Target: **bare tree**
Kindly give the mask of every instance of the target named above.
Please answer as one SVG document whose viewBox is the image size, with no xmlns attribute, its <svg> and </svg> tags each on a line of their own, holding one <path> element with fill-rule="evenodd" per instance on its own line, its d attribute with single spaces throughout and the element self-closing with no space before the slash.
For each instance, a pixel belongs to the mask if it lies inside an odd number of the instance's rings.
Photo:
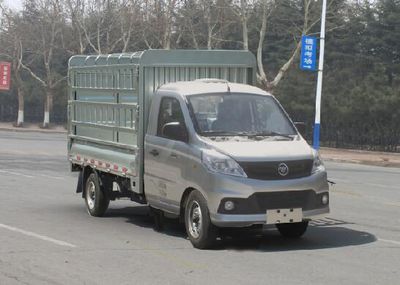
<svg viewBox="0 0 400 285">
<path fill-rule="evenodd" d="M 137 10 L 138 6 L 136 2 L 136 1 L 123 0 L 120 7 L 120 30 L 122 42 L 122 52 L 126 52 L 129 46 L 134 29 L 135 20 L 137 16 L 136 15 Z"/>
<path fill-rule="evenodd" d="M 213 0 L 203 0 L 203 8 L 204 18 L 206 19 L 207 29 L 207 49 L 210 50 L 212 49 L 212 40 L 214 30 L 216 26 L 216 23 L 213 23 L 212 10 L 214 2 Z"/>
<path fill-rule="evenodd" d="M 174 19 L 175 7 L 176 9 L 177 0 L 167 0 L 166 3 L 166 7 L 164 8 L 165 18 L 165 27 L 163 36 L 162 47 L 165 49 L 170 49 L 171 47 L 171 37 L 173 30 Z"/>
<path fill-rule="evenodd" d="M 245 0 L 235 0 L 231 2 L 233 3 L 232 8 L 234 12 L 240 20 L 241 25 L 242 27 L 242 31 L 243 49 L 245 50 L 249 50 L 248 26 L 248 22 L 250 15 L 250 10 L 254 7 L 254 3 L 253 1 Z"/>
<path fill-rule="evenodd" d="M 70 22 L 72 35 L 70 37 L 71 42 L 70 48 L 68 51 L 71 55 L 76 53 L 80 54 L 84 54 L 88 46 L 88 42 L 85 36 L 84 30 L 80 24 L 84 22 L 85 13 L 86 5 L 86 0 L 66 0 L 65 3 L 66 9 Z"/>
<path fill-rule="evenodd" d="M 293 36 L 295 41 L 295 47 L 287 60 L 281 67 L 277 73 L 271 81 L 268 80 L 263 62 L 263 46 L 265 38 L 268 20 L 276 5 L 276 0 L 261 0 L 262 21 L 261 26 L 259 33 L 259 38 L 257 52 L 258 80 L 265 88 L 269 90 L 273 89 L 278 86 L 278 85 L 292 64 L 294 60 L 299 53 L 301 46 L 301 41 L 299 40 L 302 35 L 306 35 L 310 30 L 319 20 L 319 18 L 315 19 L 312 23 L 310 15 L 311 11 L 311 5 L 316 1 L 310 0 L 303 0 L 303 26 L 300 28 L 296 28 L 296 30 L 299 30 L 299 34 Z"/>
<path fill-rule="evenodd" d="M 138 26 L 141 26 L 142 1 L 136 0 L 67 0 L 67 5 L 72 25 L 78 36 L 81 53 L 87 52 L 87 48 L 98 54 L 105 54 L 117 51 L 126 52 L 131 44 L 133 36 L 139 37 L 140 33 Z"/>
<path fill-rule="evenodd" d="M 201 20 L 202 16 L 200 15 L 201 11 L 200 1 L 192 0 L 194 1 L 186 1 L 180 10 L 176 20 L 176 24 L 179 30 L 179 35 L 176 43 L 178 47 L 181 42 L 182 38 L 188 37 L 188 43 L 192 42 L 193 49 L 199 49 L 202 44 L 202 24 L 203 24 Z"/>
<path fill-rule="evenodd" d="M 52 111 L 54 95 L 54 90 L 57 85 L 65 79 L 65 77 L 60 77 L 55 71 L 53 65 L 54 53 L 57 47 L 57 40 L 60 35 L 62 25 L 62 15 L 61 6 L 59 0 L 31 0 L 31 4 L 33 4 L 36 9 L 32 15 L 31 23 L 27 23 L 27 27 L 30 24 L 31 30 L 27 31 L 29 35 L 25 35 L 25 39 L 31 48 L 30 57 L 41 61 L 44 68 L 44 73 L 42 74 L 30 68 L 28 63 L 26 63 L 24 58 L 21 57 L 19 61 L 20 65 L 45 89 L 45 94 L 43 128 L 48 128 L 50 121 L 50 112 Z"/>
<path fill-rule="evenodd" d="M 232 41 L 228 39 L 225 39 L 223 33 L 230 26 L 236 22 L 232 20 L 232 8 L 223 0 L 194 0 L 192 1 L 185 1 L 183 7 L 178 7 L 177 12 L 180 17 L 177 18 L 176 23 L 180 32 L 179 36 L 183 33 L 183 37 L 187 37 L 186 45 L 191 45 L 194 49 L 205 48 L 209 50 L 217 47 L 220 43 Z M 231 17 L 227 17 L 228 14 Z"/>
<path fill-rule="evenodd" d="M 258 74 L 258 78 L 260 82 L 266 82 L 267 78 L 266 74 L 264 70 L 263 61 L 263 46 L 265 38 L 266 31 L 267 25 L 267 20 L 273 9 L 273 2 L 269 7 L 268 3 L 269 4 L 267 0 L 261 0 L 262 12 L 262 19 L 261 28 L 259 32 L 259 38 L 257 50 L 257 60 Z"/>
<path fill-rule="evenodd" d="M 228 27 L 235 22 L 225 16 L 227 12 L 229 7 L 224 0 L 201 0 L 203 7 L 203 14 L 205 19 L 207 30 L 207 49 L 210 50 L 220 43 L 226 41 L 225 39 L 217 37 Z"/>
<path fill-rule="evenodd" d="M 176 18 L 178 8 L 182 5 L 182 1 L 176 0 L 145 0 L 142 4 L 142 38 L 145 44 L 149 48 L 156 48 L 171 49 L 172 40 L 174 35 L 175 34 L 179 33 L 179 29 Z M 179 39 L 176 40 L 179 44 Z"/>
<path fill-rule="evenodd" d="M 24 89 L 23 82 L 21 78 L 21 68 L 22 70 L 21 62 L 23 51 L 21 40 L 20 18 L 18 14 L 5 7 L 0 3 L 0 9 L 2 16 L 1 26 L 0 30 L 2 35 L 1 44 L 0 57 L 4 57 L 11 62 L 11 66 L 13 78 L 13 83 L 16 87 L 16 92 L 18 100 L 18 112 L 16 126 L 18 127 L 22 127 L 24 122 Z"/>
</svg>

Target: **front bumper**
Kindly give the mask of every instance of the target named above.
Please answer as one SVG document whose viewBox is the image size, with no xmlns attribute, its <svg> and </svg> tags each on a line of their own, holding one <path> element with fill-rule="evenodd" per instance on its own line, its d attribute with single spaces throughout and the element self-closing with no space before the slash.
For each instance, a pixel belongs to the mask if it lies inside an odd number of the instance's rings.
<svg viewBox="0 0 400 285">
<path fill-rule="evenodd" d="M 219 227 L 243 227 L 250 226 L 256 224 L 266 224 L 266 213 L 262 214 L 243 214 L 245 215 L 220 214 L 216 214 L 211 214 L 211 219 L 213 224 Z M 327 207 L 305 211 L 303 211 L 303 220 L 313 220 L 325 217 L 330 211 L 329 206 Z"/>
<path fill-rule="evenodd" d="M 213 224 L 220 227 L 242 227 L 266 223 L 266 210 L 280 209 L 301 208 L 304 220 L 310 220 L 319 218 L 329 213 L 329 203 L 325 204 L 322 203 L 322 195 L 329 194 L 329 189 L 326 172 L 324 171 L 304 178 L 276 181 L 265 181 L 250 179 L 227 178 L 227 176 L 216 176 L 210 177 L 214 190 L 206 192 L 210 213 L 210 217 Z M 235 205 L 234 210 L 228 211 L 224 209 L 224 205 L 227 200 L 233 201 Z"/>
</svg>

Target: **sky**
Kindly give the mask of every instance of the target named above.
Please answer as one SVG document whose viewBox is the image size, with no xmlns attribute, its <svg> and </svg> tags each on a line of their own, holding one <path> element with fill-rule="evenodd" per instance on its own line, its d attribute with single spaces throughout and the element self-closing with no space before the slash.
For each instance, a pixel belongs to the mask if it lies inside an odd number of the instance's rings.
<svg viewBox="0 0 400 285">
<path fill-rule="evenodd" d="M 22 4 L 23 0 L 3 0 L 4 3 L 9 7 L 13 9 L 21 10 L 20 9 L 22 8 Z"/>
</svg>

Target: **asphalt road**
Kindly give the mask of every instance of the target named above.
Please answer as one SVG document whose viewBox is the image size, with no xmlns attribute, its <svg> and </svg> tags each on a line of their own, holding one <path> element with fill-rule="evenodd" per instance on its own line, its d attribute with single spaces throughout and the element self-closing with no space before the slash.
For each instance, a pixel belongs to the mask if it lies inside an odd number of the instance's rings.
<svg viewBox="0 0 400 285">
<path fill-rule="evenodd" d="M 112 202 L 105 218 L 94 218 L 87 215 L 83 200 L 75 192 L 76 174 L 69 172 L 66 157 L 66 136 L 59 134 L 0 132 L 0 284 L 332 284 L 400 284 L 400 169 L 375 167 L 340 163 L 326 163 L 329 173 L 329 178 L 337 183 L 331 190 L 331 213 L 328 218 L 314 222 L 302 239 L 294 241 L 281 238 L 273 228 L 265 229 L 262 236 L 235 234 L 233 238 L 220 243 L 216 249 L 203 251 L 194 249 L 186 238 L 183 227 L 174 221 L 167 223 L 165 232 L 159 233 L 152 230 L 152 220 L 148 215 L 148 208 L 129 201 Z"/>
</svg>

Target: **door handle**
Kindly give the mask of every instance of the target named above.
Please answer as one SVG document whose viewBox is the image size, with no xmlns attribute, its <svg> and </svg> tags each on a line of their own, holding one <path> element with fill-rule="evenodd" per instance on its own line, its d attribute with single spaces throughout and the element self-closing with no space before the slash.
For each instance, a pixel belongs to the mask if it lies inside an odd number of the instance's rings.
<svg viewBox="0 0 400 285">
<path fill-rule="evenodd" d="M 175 153 L 171 153 L 170 156 L 172 158 L 178 158 L 178 155 Z"/>
<path fill-rule="evenodd" d="M 158 156 L 159 154 L 159 152 L 155 149 L 154 149 L 149 152 L 149 153 L 154 156 Z"/>
</svg>

